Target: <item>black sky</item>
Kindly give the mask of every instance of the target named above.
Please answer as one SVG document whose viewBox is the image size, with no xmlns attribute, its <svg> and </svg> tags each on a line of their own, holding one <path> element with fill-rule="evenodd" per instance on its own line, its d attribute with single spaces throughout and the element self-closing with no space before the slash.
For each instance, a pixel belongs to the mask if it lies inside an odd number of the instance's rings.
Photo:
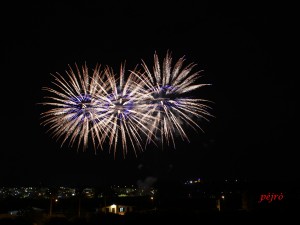
<svg viewBox="0 0 300 225">
<path fill-rule="evenodd" d="M 199 177 L 210 179 L 221 179 L 227 177 L 239 177 L 251 180 L 299 180 L 295 127 L 296 119 L 295 74 L 289 72 L 289 30 L 287 21 L 283 17 L 283 10 L 280 6 L 208 4 L 191 1 L 172 2 L 168 4 L 156 3 L 152 1 L 140 3 L 130 3 L 113 1 L 99 2 L 84 1 L 84 3 L 50 3 L 13 3 L 3 8 L 2 29 L 2 51 L 5 57 L 1 67 L 2 75 L 2 127 L 0 159 L 0 185 L 36 184 L 40 183 L 71 184 L 136 183 L 150 177 L 165 179 L 181 179 Z M 155 50 L 163 58 L 167 50 L 171 50 L 175 61 L 185 54 L 187 63 L 193 62 L 197 64 L 196 70 L 204 70 L 200 83 L 212 83 L 212 86 L 201 89 L 198 95 L 214 101 L 212 113 L 216 116 L 209 123 L 203 122 L 204 133 L 190 132 L 191 143 L 178 141 L 177 148 L 149 149 L 136 158 L 130 155 L 125 160 L 104 152 L 95 155 L 92 149 L 83 153 L 67 147 L 60 148 L 60 144 L 51 139 L 44 127 L 40 126 L 40 114 L 44 108 L 36 104 L 41 101 L 44 94 L 40 88 L 50 85 L 51 79 L 50 73 L 58 72 L 63 73 L 67 66 L 87 62 L 88 66 L 93 67 L 98 63 L 111 66 L 116 72 L 123 61 L 129 69 L 140 63 L 142 58 L 151 64 Z"/>
</svg>

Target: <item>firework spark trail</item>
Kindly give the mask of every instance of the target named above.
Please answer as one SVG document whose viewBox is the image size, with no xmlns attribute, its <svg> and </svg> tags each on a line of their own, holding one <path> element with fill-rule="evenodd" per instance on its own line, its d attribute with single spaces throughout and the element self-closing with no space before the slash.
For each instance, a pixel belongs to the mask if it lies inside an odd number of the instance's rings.
<svg viewBox="0 0 300 225">
<path fill-rule="evenodd" d="M 149 104 L 148 107 L 147 115 L 155 117 L 155 120 L 149 128 L 151 132 L 148 136 L 149 139 L 154 134 L 160 137 L 162 144 L 166 141 L 169 146 L 170 140 L 175 148 L 174 134 L 178 133 L 183 140 L 190 141 L 183 127 L 182 122 L 188 125 L 194 129 L 196 127 L 201 129 L 199 125 L 193 120 L 193 117 L 202 118 L 206 120 L 212 115 L 208 112 L 210 107 L 204 103 L 209 101 L 202 99 L 198 99 L 185 97 L 186 93 L 193 91 L 201 87 L 209 85 L 210 84 L 193 84 L 200 76 L 200 71 L 191 74 L 192 69 L 197 65 L 192 63 L 184 67 L 182 66 L 186 58 L 182 57 L 175 63 L 173 70 L 172 67 L 172 59 L 171 55 L 168 51 L 162 63 L 162 69 L 157 53 L 154 54 L 154 62 L 153 71 L 152 73 L 146 64 L 142 59 L 142 66 L 145 72 L 139 74 L 140 79 L 143 80 L 144 84 L 148 91 L 147 95 Z"/>
</svg>

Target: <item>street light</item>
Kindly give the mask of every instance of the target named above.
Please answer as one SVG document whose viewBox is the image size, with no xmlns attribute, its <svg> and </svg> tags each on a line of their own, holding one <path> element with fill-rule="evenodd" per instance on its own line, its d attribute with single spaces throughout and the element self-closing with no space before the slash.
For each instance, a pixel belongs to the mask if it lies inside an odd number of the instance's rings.
<svg viewBox="0 0 300 225">
<path fill-rule="evenodd" d="M 58 199 L 53 197 L 50 197 L 50 201 L 49 214 L 50 218 L 51 217 L 53 213 L 53 200 L 56 202 L 58 202 Z"/>
</svg>

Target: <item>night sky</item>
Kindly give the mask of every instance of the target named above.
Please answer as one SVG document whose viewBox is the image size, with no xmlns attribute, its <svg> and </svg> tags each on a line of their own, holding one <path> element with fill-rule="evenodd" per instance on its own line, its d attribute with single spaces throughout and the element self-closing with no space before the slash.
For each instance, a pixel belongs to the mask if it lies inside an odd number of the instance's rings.
<svg viewBox="0 0 300 225">
<path fill-rule="evenodd" d="M 0 185 L 28 185 L 49 184 L 70 185 L 135 184 L 157 179 L 174 179 L 181 180 L 198 177 L 209 180 L 217 180 L 227 178 L 238 178 L 257 181 L 272 180 L 280 180 L 292 181 L 299 180 L 299 166 L 297 154 L 296 123 L 295 72 L 289 72 L 289 28 L 279 12 L 281 6 L 235 5 L 212 5 L 190 1 L 172 2 L 167 5 L 150 1 L 141 4 L 112 1 L 100 2 L 84 1 L 80 3 L 55 3 L 49 0 L 49 3 L 14 3 L 2 8 L 2 50 L 5 59 L 1 62 L 2 97 L 1 118 Z M 155 50 L 161 59 L 166 55 L 167 50 L 171 50 L 174 61 L 185 55 L 187 64 L 193 62 L 197 64 L 195 70 L 203 70 L 199 83 L 211 83 L 211 86 L 202 88 L 196 93 L 201 97 L 213 101 L 211 113 L 215 116 L 209 122 L 201 121 L 201 125 L 205 133 L 189 131 L 190 143 L 177 140 L 177 148 L 169 147 L 162 149 L 151 146 L 136 157 L 130 153 L 124 160 L 121 156 L 115 158 L 106 151 L 95 154 L 91 147 L 85 153 L 66 146 L 61 147 L 46 131 L 40 124 L 40 114 L 45 109 L 39 104 L 45 94 L 41 87 L 48 86 L 52 80 L 51 73 L 60 72 L 62 75 L 69 65 L 86 63 L 91 69 L 98 63 L 111 66 L 117 72 L 121 63 L 126 61 L 126 69 L 134 68 L 142 59 L 152 65 Z"/>
</svg>

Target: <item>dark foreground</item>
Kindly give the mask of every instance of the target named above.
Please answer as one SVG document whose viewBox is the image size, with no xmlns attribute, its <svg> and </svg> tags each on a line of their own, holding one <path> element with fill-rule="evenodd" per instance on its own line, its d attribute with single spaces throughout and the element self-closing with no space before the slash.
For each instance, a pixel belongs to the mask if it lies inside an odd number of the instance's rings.
<svg viewBox="0 0 300 225">
<path fill-rule="evenodd" d="M 32 215 L 13 217 L 8 216 L 3 216 L 0 219 L 0 225 L 76 225 L 92 225 L 96 224 L 109 225 L 131 225 L 140 224 L 144 225 L 161 224 L 175 225 L 180 224 L 187 224 L 191 223 L 196 224 L 210 225 L 217 224 L 234 224 L 238 225 L 243 224 L 243 225 L 266 224 L 278 223 L 285 224 L 299 224 L 300 220 L 295 209 L 295 211 L 286 212 L 274 211 L 265 211 L 249 212 L 245 211 L 225 212 L 207 212 L 191 213 L 169 212 L 160 212 L 127 214 L 123 216 L 112 214 L 99 214 L 87 215 L 80 217 L 67 218 L 63 216 L 52 216 L 51 218 L 45 215 Z"/>
</svg>

